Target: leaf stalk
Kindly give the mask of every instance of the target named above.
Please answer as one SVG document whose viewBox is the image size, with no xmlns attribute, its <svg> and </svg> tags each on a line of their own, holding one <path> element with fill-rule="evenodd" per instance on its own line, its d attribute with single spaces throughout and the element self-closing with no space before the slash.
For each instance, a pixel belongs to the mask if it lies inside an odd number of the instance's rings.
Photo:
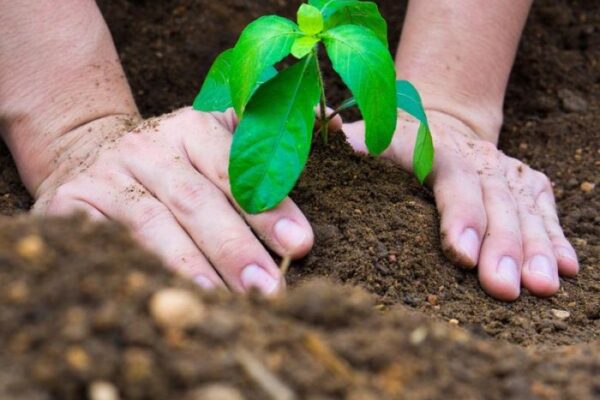
<svg viewBox="0 0 600 400">
<path fill-rule="evenodd" d="M 320 87 L 321 91 L 320 100 L 320 127 L 319 132 L 322 138 L 324 145 L 328 145 L 328 131 L 330 118 L 327 117 L 327 112 L 325 90 L 324 81 L 322 72 L 319 61 L 318 52 L 318 45 L 314 47 L 313 52 L 316 62 Z"/>
</svg>

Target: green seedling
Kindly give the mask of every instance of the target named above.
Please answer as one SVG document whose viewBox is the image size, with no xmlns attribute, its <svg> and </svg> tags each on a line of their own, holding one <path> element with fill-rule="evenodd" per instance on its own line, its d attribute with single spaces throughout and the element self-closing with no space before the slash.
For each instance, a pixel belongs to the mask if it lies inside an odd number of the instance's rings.
<svg viewBox="0 0 600 400">
<path fill-rule="evenodd" d="M 248 213 L 259 213 L 277 206 L 293 188 L 305 167 L 313 140 L 313 133 L 317 115 L 319 120 L 319 134 L 326 143 L 328 134 L 328 123 L 336 114 L 351 107 L 358 106 L 366 125 L 366 145 L 371 155 L 379 155 L 389 146 L 396 128 L 398 108 L 409 114 L 420 122 L 414 153 L 413 170 L 422 184 L 431 170 L 433 161 L 433 145 L 426 115 L 417 90 L 408 81 L 396 81 L 394 63 L 388 47 L 386 23 L 374 2 L 354 0 L 311 0 L 299 8 L 296 23 L 280 16 L 265 16 L 254 21 L 245 28 L 234 48 L 224 52 L 215 60 L 193 105 L 194 109 L 209 112 L 234 108 L 240 120 L 233 137 L 229 163 L 229 176 L 232 193 L 239 205 Z M 325 88 L 319 64 L 319 48 L 323 45 L 335 71 L 339 74 L 354 96 L 344 102 L 331 114 L 327 116 Z M 290 55 L 299 61 L 279 73 L 274 66 Z"/>
</svg>

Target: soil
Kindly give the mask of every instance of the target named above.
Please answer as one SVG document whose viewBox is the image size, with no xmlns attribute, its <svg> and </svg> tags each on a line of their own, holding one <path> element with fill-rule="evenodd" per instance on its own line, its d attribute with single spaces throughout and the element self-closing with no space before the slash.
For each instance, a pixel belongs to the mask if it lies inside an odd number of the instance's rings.
<svg viewBox="0 0 600 400">
<path fill-rule="evenodd" d="M 99 381 L 111 382 L 125 399 L 206 398 L 208 390 L 241 391 L 246 399 L 264 399 L 267 394 L 255 371 L 270 371 L 281 385 L 303 399 L 472 398 L 600 398 L 600 190 L 584 184 L 600 184 L 600 5 L 594 1 L 541 0 L 535 3 L 521 46 L 507 96 L 501 149 L 549 175 L 554 185 L 563 228 L 577 250 L 583 268 L 576 279 L 563 280 L 559 295 L 543 300 L 526 294 L 511 304 L 494 301 L 481 291 L 475 274 L 451 266 L 440 250 L 438 219 L 431 194 L 389 162 L 354 155 L 339 136 L 328 147 L 316 146 L 306 172 L 292 195 L 311 220 L 318 240 L 309 257 L 291 266 L 290 295 L 270 302 L 255 295 L 243 298 L 225 294 L 205 294 L 164 270 L 158 260 L 137 247 L 122 228 L 114 225 L 96 226 L 80 218 L 42 220 L 14 215 L 27 210 L 33 203 L 22 186 L 6 148 L 0 146 L 0 213 L 9 216 L 0 220 L 0 399 L 84 399 Z M 270 12 L 291 17 L 299 1 L 193 1 L 101 0 L 100 5 L 108 21 L 139 106 L 146 117 L 190 104 L 213 58 L 234 43 L 241 29 L 252 19 Z M 147 310 L 150 296 L 165 287 L 179 287 L 191 291 L 205 309 L 202 324 L 182 331 L 161 329 Z M 406 2 L 378 1 L 392 29 L 390 43 L 397 43 Z M 346 95 L 329 73 L 333 104 Z"/>
</svg>

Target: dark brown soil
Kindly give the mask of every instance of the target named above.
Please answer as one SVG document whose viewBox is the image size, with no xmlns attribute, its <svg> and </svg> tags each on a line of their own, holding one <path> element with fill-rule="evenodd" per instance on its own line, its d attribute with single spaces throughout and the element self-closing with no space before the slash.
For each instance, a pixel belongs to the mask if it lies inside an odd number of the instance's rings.
<svg viewBox="0 0 600 400">
<path fill-rule="evenodd" d="M 250 399 L 266 399 L 258 384 L 242 369 L 239 357 L 249 352 L 302 398 L 318 399 L 455 398 L 600 398 L 600 190 L 582 191 L 582 182 L 600 183 L 600 3 L 589 1 L 539 0 L 534 6 L 509 89 L 501 149 L 549 175 L 555 186 L 563 227 L 579 253 L 583 270 L 576 279 L 562 281 L 561 293 L 548 300 L 525 295 L 512 305 L 494 301 L 480 290 L 475 274 L 457 269 L 445 259 L 440 249 L 438 219 L 431 195 L 406 174 L 389 163 L 353 155 L 339 139 L 326 148 L 317 146 L 304 176 L 293 196 L 313 223 L 318 240 L 313 252 L 304 260 L 293 265 L 290 277 L 292 287 L 315 277 L 327 277 L 330 281 L 361 286 L 375 296 L 371 299 L 359 290 L 316 283 L 272 304 L 259 299 L 197 294 L 206 303 L 208 323 L 184 333 L 161 332 L 147 314 L 149 295 L 166 286 L 190 286 L 162 270 L 159 261 L 143 253 L 115 226 L 96 227 L 80 221 L 5 219 L 0 224 L 0 399 L 83 399 L 91 381 L 106 380 L 118 385 L 122 398 L 178 398 L 195 388 L 216 382 L 235 386 Z M 98 1 L 109 23 L 142 113 L 149 117 L 190 103 L 214 55 L 233 44 L 241 28 L 253 18 L 269 13 L 291 16 L 299 1 L 165 1 Z M 28 209 L 31 204 L 5 148 L 0 146 L 0 214 L 11 215 Z M 392 29 L 391 41 L 396 44 L 405 2 L 379 1 Z M 43 256 L 23 257 L 14 245 L 31 232 L 43 238 Z M 551 310 L 567 310 L 571 317 L 560 321 Z M 345 97 L 343 91 L 333 89 L 332 101 Z M 462 329 L 449 326 L 447 320 L 455 320 Z M 97 322 L 108 317 L 108 327 Z"/>
<path fill-rule="evenodd" d="M 243 298 L 226 293 L 201 294 L 192 284 L 169 274 L 155 257 L 146 254 L 117 226 L 98 226 L 81 219 L 61 220 L 38 220 L 18 218 L 0 220 L 0 284 L 3 290 L 0 294 L 0 354 L 5 368 L 0 369 L 0 393 L 3 399 L 83 399 L 96 382 L 111 382 L 125 399 L 199 399 L 228 400 L 224 397 L 203 397 L 193 393 L 213 385 L 241 391 L 248 400 L 271 398 L 256 371 L 266 371 L 299 399 L 377 399 L 486 398 L 495 399 L 514 398 L 583 399 L 600 395 L 600 382 L 592 379 L 600 370 L 599 343 L 567 347 L 553 353 L 531 352 L 507 343 L 479 339 L 450 324 L 437 322 L 398 306 L 382 313 L 371 296 L 358 288 L 334 286 L 320 280 L 295 289 L 290 295 L 270 302 L 253 295 Z M 167 287 L 187 288 L 205 309 L 199 324 L 184 330 L 161 329 L 148 312 L 151 295 Z"/>
</svg>

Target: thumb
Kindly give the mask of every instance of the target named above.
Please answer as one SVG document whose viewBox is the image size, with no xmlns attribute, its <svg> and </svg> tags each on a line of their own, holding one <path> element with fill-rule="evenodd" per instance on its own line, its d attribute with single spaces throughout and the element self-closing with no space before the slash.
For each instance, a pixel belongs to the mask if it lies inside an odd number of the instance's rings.
<svg viewBox="0 0 600 400">
<path fill-rule="evenodd" d="M 361 120 L 356 122 L 343 124 L 342 129 L 346 137 L 347 141 L 356 152 L 363 153 L 369 153 L 365 143 L 365 124 L 363 120 Z"/>
</svg>

